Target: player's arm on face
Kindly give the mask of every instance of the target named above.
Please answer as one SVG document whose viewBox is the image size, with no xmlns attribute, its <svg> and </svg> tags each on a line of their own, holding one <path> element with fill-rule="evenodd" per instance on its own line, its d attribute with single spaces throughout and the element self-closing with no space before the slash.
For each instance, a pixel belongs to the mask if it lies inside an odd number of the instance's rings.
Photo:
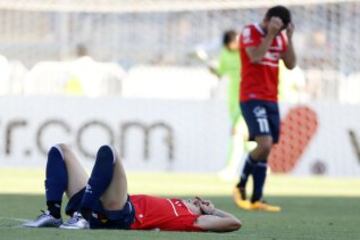
<svg viewBox="0 0 360 240">
<path fill-rule="evenodd" d="M 240 220 L 233 215 L 224 211 L 215 208 L 213 204 L 209 201 L 204 201 L 201 205 L 201 209 L 205 214 L 198 217 L 197 221 L 195 222 L 195 226 L 207 231 L 218 232 L 229 232 L 238 230 L 241 226 L 241 224 Z"/>
<path fill-rule="evenodd" d="M 282 58 L 286 67 L 289 69 L 293 69 L 296 65 L 296 55 L 294 50 L 292 38 L 294 30 L 294 26 L 293 23 L 289 23 L 288 28 L 287 26 L 286 32 L 288 40 L 288 47 L 286 51 L 282 54 Z"/>
<path fill-rule="evenodd" d="M 245 50 L 252 63 L 256 63 L 260 62 L 262 58 L 263 58 L 270 47 L 274 38 L 281 30 L 283 24 L 282 20 L 278 17 L 272 17 L 269 22 L 268 28 L 268 32 L 264 39 L 263 40 L 260 45 L 256 46 L 247 47 Z"/>
</svg>

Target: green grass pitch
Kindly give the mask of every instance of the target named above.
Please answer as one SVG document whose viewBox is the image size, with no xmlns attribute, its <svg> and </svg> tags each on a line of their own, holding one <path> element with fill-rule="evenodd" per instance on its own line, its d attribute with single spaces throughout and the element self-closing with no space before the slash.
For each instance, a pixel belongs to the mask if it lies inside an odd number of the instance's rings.
<svg viewBox="0 0 360 240">
<path fill-rule="evenodd" d="M 176 240 L 185 239 L 205 240 L 216 239 L 287 240 L 303 239 L 316 240 L 353 240 L 360 239 L 360 179 L 338 179 L 319 178 L 298 178 L 286 176 L 271 176 L 268 183 L 267 192 L 267 200 L 282 206 L 283 212 L 275 214 L 271 213 L 247 212 L 237 209 L 234 205 L 230 195 L 234 182 L 223 181 L 215 175 L 193 174 L 165 174 L 133 173 L 129 174 L 129 188 L 131 193 L 149 193 L 159 195 L 189 197 L 195 195 L 201 195 L 213 201 L 218 207 L 233 213 L 243 221 L 243 228 L 237 232 L 222 234 L 209 233 L 149 232 L 142 231 L 98 230 L 70 231 L 54 229 L 25 229 L 20 226 L 23 219 L 33 219 L 44 206 L 44 200 L 42 195 L 43 171 L 26 169 L 22 170 L 2 169 L 0 173 L 0 239 L 73 239 L 86 240 L 95 239 L 99 240 L 124 239 L 172 239 Z"/>
</svg>

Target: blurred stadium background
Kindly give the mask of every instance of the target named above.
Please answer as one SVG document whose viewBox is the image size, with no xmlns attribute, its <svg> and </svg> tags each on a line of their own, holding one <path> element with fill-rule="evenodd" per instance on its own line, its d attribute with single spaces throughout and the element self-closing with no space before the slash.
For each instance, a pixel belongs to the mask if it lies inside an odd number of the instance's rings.
<svg viewBox="0 0 360 240">
<path fill-rule="evenodd" d="M 123 98 L 146 97 L 156 98 L 197 99 L 207 100 L 212 97 L 209 90 L 214 84 L 214 80 L 198 59 L 193 57 L 194 51 L 199 47 L 205 49 L 213 58 L 219 50 L 222 33 L 228 29 L 240 30 L 246 23 L 259 21 L 267 8 L 277 1 L 208 1 L 196 0 L 190 4 L 185 1 L 163 1 L 159 0 L 145 1 L 85 0 L 81 1 L 21 0 L 0 1 L 0 21 L 2 32 L 0 39 L 0 52 L 4 56 L 1 60 L 1 94 L 7 96 L 47 95 L 118 96 Z M 287 0 L 282 2 L 291 7 L 296 25 L 296 44 L 302 76 L 301 91 L 298 101 L 307 102 L 314 101 L 338 103 L 360 103 L 358 89 L 360 46 L 356 43 L 360 42 L 360 34 L 357 28 L 360 21 L 360 7 L 358 1 L 322 0 L 308 1 Z M 81 68 L 99 68 L 96 75 L 89 80 Z M 143 81 L 151 82 L 150 86 L 142 87 Z M 164 79 L 171 83 L 164 86 Z M 100 81 L 99 87 L 91 86 Z M 90 59 L 80 59 L 87 55 Z"/>
<path fill-rule="evenodd" d="M 267 192 L 277 195 L 327 195 L 360 196 L 360 64 L 360 2 L 336 0 L 291 0 L 283 1 L 241 0 L 235 1 L 195 0 L 191 1 L 139 0 L 135 1 L 107 0 L 58 1 L 48 0 L 0 0 L 0 107 L 1 111 L 0 126 L 0 193 L 42 193 L 42 172 L 38 170 L 44 166 L 47 147 L 58 142 L 68 142 L 75 148 L 85 165 L 91 166 L 95 148 L 104 143 L 114 143 L 120 150 L 130 174 L 130 184 L 134 192 L 144 191 L 153 193 L 229 195 L 241 161 L 235 167 L 235 171 L 225 178 L 219 173 L 227 164 L 227 148 L 230 132 L 226 101 L 226 81 L 218 81 L 198 55 L 202 53 L 214 65 L 221 48 L 221 36 L 228 28 L 240 31 L 246 23 L 260 21 L 268 7 L 280 3 L 290 7 L 296 27 L 294 40 L 299 66 L 293 71 L 281 70 L 281 106 L 285 127 L 281 136 L 286 146 L 275 150 L 271 159 L 272 175 Z M 236 157 L 241 160 L 241 153 Z"/>
</svg>

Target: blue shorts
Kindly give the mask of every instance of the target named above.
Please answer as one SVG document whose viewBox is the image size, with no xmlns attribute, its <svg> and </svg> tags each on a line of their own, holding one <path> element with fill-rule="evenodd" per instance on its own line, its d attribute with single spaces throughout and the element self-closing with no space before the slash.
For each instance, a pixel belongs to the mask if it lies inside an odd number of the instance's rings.
<svg viewBox="0 0 360 240">
<path fill-rule="evenodd" d="M 275 144 L 279 141 L 280 129 L 280 115 L 279 111 L 278 104 L 275 102 L 260 100 L 248 100 L 250 101 L 241 102 L 240 105 L 242 113 L 247 125 L 249 132 L 249 140 L 254 141 L 256 136 L 271 136 Z"/>
<path fill-rule="evenodd" d="M 121 210 L 109 211 L 104 209 L 100 200 L 96 203 L 92 210 L 92 214 L 89 223 L 91 229 L 130 229 L 131 225 L 135 220 L 135 209 L 131 201 L 129 195 L 127 201 L 124 206 Z M 70 215 L 74 212 L 79 210 L 81 206 L 82 195 L 83 196 L 85 192 L 85 188 L 80 191 L 70 198 L 65 210 L 66 214 Z"/>
</svg>

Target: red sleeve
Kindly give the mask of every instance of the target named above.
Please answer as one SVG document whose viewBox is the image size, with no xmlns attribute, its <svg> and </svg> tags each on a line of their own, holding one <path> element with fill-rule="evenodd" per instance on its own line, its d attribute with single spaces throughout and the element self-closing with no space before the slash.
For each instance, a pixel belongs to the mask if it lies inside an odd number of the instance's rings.
<svg viewBox="0 0 360 240">
<path fill-rule="evenodd" d="M 240 48 L 245 48 L 255 46 L 257 46 L 261 44 L 261 37 L 257 31 L 252 27 L 248 26 L 243 29 L 243 30 L 240 37 Z"/>
</svg>

